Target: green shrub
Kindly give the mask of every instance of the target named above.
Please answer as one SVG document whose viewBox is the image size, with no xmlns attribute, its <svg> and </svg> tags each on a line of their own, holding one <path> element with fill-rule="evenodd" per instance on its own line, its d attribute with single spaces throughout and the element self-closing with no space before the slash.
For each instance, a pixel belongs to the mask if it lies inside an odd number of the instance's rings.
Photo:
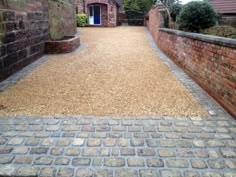
<svg viewBox="0 0 236 177">
<path fill-rule="evenodd" d="M 86 14 L 82 13 L 80 14 L 78 14 L 76 18 L 78 28 L 79 27 L 83 27 L 87 25 L 88 23 L 88 18 Z"/>
<path fill-rule="evenodd" d="M 204 34 L 213 35 L 223 37 L 236 39 L 236 28 L 229 26 L 215 26 L 213 27 L 212 27 L 203 31 Z"/>
<path fill-rule="evenodd" d="M 177 18 L 177 22 L 179 25 L 179 29 L 181 30 L 193 32 L 201 32 L 199 31 L 210 27 L 211 27 L 215 25 L 217 20 L 217 14 L 214 10 L 211 5 L 206 2 L 197 1 L 193 1 L 183 6 L 183 8 Z"/>
</svg>

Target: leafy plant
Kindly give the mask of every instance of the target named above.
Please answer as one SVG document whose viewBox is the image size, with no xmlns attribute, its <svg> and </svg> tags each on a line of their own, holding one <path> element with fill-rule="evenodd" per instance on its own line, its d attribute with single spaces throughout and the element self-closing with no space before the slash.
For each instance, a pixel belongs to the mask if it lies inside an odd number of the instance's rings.
<svg viewBox="0 0 236 177">
<path fill-rule="evenodd" d="M 203 31 L 204 34 L 213 35 L 223 37 L 236 39 L 236 28 L 229 26 L 215 26 L 213 27 L 212 27 Z"/>
<path fill-rule="evenodd" d="M 170 15 L 174 23 L 175 22 L 176 22 L 177 17 L 180 13 L 182 9 L 182 4 L 178 3 L 177 3 L 173 5 L 170 10 Z"/>
<path fill-rule="evenodd" d="M 210 27 L 211 27 L 215 25 L 217 20 L 217 14 L 209 3 L 205 2 L 197 1 L 193 1 L 183 6 L 183 8 L 177 18 L 177 22 L 179 25 L 179 29 L 181 30 L 193 32 L 201 32 L 199 31 Z"/>
<path fill-rule="evenodd" d="M 157 0 L 157 3 L 161 3 L 167 8 L 170 10 L 175 4 L 180 4 L 180 0 Z"/>
<path fill-rule="evenodd" d="M 78 14 L 76 18 L 78 28 L 79 27 L 83 27 L 87 25 L 88 23 L 88 16 L 86 14 L 82 13 L 80 14 Z"/>
<path fill-rule="evenodd" d="M 147 12 L 152 6 L 153 5 L 156 3 L 156 0 L 124 0 L 124 8 L 127 12 L 127 10 L 132 11 Z"/>
</svg>

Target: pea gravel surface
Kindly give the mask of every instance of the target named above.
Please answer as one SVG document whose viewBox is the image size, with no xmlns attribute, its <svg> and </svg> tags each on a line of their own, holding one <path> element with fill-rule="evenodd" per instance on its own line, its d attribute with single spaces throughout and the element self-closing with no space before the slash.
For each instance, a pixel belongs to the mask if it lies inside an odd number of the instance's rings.
<svg viewBox="0 0 236 177">
<path fill-rule="evenodd" d="M 0 94 L 0 116 L 25 115 L 31 116 L 64 115 L 109 116 L 172 116 L 176 117 L 197 116 L 203 117 L 208 115 L 206 110 L 197 102 L 193 96 L 168 68 L 158 57 L 150 47 L 147 38 L 144 27 L 118 27 L 116 28 L 83 28 L 79 29 L 83 46 L 79 51 L 68 54 L 58 55 L 49 55 L 47 61 L 15 84 Z"/>
</svg>

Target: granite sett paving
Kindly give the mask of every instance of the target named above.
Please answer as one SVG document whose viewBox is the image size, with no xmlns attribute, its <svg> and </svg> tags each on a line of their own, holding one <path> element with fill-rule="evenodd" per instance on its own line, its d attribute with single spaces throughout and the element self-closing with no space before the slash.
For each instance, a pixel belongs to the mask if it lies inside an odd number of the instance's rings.
<svg viewBox="0 0 236 177">
<path fill-rule="evenodd" d="M 2 117 L 0 120 L 0 176 L 62 176 L 60 177 L 79 176 L 114 176 L 145 177 L 149 176 L 166 177 L 236 177 L 236 120 L 228 116 L 208 117 L 210 118 L 189 117 L 178 119 L 170 117 L 131 117 L 124 120 L 114 117 L 83 117 L 79 116 L 71 117 Z M 169 129 L 162 129 L 163 125 Z M 92 129 L 84 127 L 93 127 Z"/>
</svg>

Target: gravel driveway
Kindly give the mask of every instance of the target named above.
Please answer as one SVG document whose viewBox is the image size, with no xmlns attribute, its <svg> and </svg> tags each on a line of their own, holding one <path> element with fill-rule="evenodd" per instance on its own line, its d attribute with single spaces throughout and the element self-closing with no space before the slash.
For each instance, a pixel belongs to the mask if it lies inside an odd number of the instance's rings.
<svg viewBox="0 0 236 177">
<path fill-rule="evenodd" d="M 149 45 L 144 27 L 118 27 L 116 28 L 85 28 L 79 29 L 81 34 L 82 46 L 80 50 L 70 54 L 58 55 L 50 55 L 45 63 L 33 71 L 14 85 L 0 94 L 0 115 L 77 115 L 110 116 L 152 116 L 165 115 L 177 117 L 194 116 L 207 116 L 206 110 L 197 102 L 193 96 L 182 84 L 169 69 L 158 57 L 153 51 Z"/>
</svg>

